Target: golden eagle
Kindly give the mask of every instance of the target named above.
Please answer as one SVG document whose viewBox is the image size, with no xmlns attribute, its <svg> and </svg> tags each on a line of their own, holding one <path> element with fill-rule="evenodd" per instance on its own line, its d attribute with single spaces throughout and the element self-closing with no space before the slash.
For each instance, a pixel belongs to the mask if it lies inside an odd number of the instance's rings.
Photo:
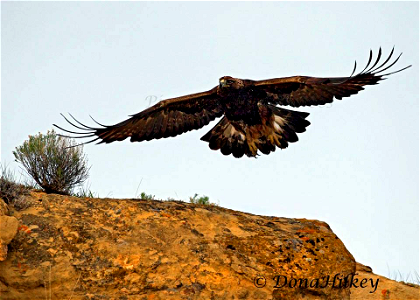
<svg viewBox="0 0 420 300">
<path fill-rule="evenodd" d="M 386 74 L 382 74 L 397 62 L 402 53 L 393 62 L 388 64 L 394 51 L 393 48 L 387 59 L 378 66 L 382 52 L 380 47 L 376 62 L 370 67 L 372 60 L 372 49 L 366 67 L 359 73 L 353 76 L 356 69 L 356 61 L 352 74 L 348 77 L 321 78 L 304 76 L 297 76 L 264 80 L 259 81 L 239 79 L 226 76 L 220 78 L 219 85 L 208 91 L 165 100 L 138 113 L 126 120 L 111 126 L 102 125 L 94 120 L 101 127 L 95 128 L 84 125 L 72 117 L 77 124 L 73 123 L 63 116 L 71 125 L 83 132 L 77 132 L 71 131 L 55 126 L 69 133 L 78 135 L 73 137 L 83 138 L 94 137 L 84 144 L 99 140 L 98 143 L 108 143 L 124 140 L 129 137 L 131 142 L 138 142 L 175 136 L 195 129 L 199 129 L 218 117 L 223 117 L 201 140 L 209 143 L 209 147 L 213 150 L 221 150 L 222 154 L 229 155 L 239 158 L 245 155 L 252 157 L 257 156 L 258 149 L 262 154 L 268 154 L 278 148 L 285 149 L 289 143 L 298 141 L 297 133 L 302 133 L 310 123 L 307 119 L 309 113 L 290 110 L 276 106 L 283 105 L 295 107 L 326 104 L 332 102 L 334 98 L 339 99 L 353 95 L 364 89 L 363 86 L 377 84 L 385 76 L 399 72 L 411 66 Z"/>
</svg>

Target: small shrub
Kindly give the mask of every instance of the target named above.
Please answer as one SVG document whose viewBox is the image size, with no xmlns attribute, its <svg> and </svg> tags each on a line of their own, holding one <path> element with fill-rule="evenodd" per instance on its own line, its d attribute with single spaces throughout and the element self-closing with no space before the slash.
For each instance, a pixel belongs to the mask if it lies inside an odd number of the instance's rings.
<svg viewBox="0 0 420 300">
<path fill-rule="evenodd" d="M 16 147 L 16 151 L 13 151 L 16 161 L 22 164 L 24 168 L 37 184 L 44 189 L 46 193 L 70 194 L 74 187 L 82 184 L 88 177 L 88 173 L 87 160 L 83 153 L 82 147 L 77 146 L 73 140 L 65 137 L 59 136 L 53 130 L 44 135 L 40 133 L 35 136 L 29 136 L 29 140 L 25 141 L 22 146 Z"/>
<path fill-rule="evenodd" d="M 155 195 L 147 194 L 144 192 L 143 191 L 140 195 L 140 199 L 143 200 L 155 200 Z"/>
<path fill-rule="evenodd" d="M 78 190 L 79 191 L 71 194 L 71 195 L 75 197 L 82 198 L 95 198 L 95 194 L 91 191 L 90 186 L 86 186 L 88 187 L 82 187 Z M 99 194 L 98 195 L 97 193 L 96 198 L 99 198 Z"/>
<path fill-rule="evenodd" d="M 190 197 L 190 203 L 198 204 L 209 205 L 214 203 L 210 203 L 209 198 L 208 196 L 204 196 L 204 194 L 202 197 L 198 197 L 198 194 L 196 194 L 192 197 Z"/>
<path fill-rule="evenodd" d="M 0 166 L 1 170 L 0 185 L 0 197 L 7 203 L 12 203 L 12 201 L 19 198 L 20 196 L 28 194 L 31 188 L 25 185 L 18 183 L 15 179 L 13 173 L 8 170 L 6 166 Z"/>
</svg>

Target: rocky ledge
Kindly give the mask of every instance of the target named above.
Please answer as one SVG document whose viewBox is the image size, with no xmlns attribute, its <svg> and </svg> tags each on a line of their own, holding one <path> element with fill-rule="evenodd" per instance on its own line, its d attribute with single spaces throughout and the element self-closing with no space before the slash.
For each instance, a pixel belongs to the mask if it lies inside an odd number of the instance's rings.
<svg viewBox="0 0 420 300">
<path fill-rule="evenodd" d="M 233 299 L 419 299 L 419 286 L 404 285 L 373 274 L 368 267 L 357 265 L 353 257 L 326 223 L 314 220 L 281 218 L 254 215 L 209 205 L 198 205 L 177 201 L 162 201 L 131 199 L 105 199 L 81 198 L 33 192 L 18 203 L 26 203 L 19 210 L 11 205 L 7 208 L 2 204 L 1 214 L 9 220 L 1 222 L 1 231 L 6 232 L 2 248 L 9 247 L 0 264 L 0 299 Z"/>
</svg>

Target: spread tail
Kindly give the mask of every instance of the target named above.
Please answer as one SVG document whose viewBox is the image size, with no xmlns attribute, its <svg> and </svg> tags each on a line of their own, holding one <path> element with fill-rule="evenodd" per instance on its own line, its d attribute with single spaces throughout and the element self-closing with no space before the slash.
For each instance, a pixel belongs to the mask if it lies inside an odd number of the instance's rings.
<svg viewBox="0 0 420 300">
<path fill-rule="evenodd" d="M 258 149 L 262 154 L 268 154 L 275 151 L 276 147 L 283 149 L 288 147 L 288 143 L 299 141 L 296 133 L 303 133 L 311 123 L 306 119 L 309 113 L 289 110 L 269 105 L 264 107 L 260 106 L 260 111 L 264 110 L 261 117 L 262 121 L 261 124 L 252 125 L 248 125 L 243 122 L 237 122 L 228 120 L 225 116 L 206 134 L 200 139 L 209 143 L 210 150 L 221 150 L 222 154 L 227 155 L 231 154 L 238 159 L 245 154 L 249 157 L 256 157 Z"/>
</svg>

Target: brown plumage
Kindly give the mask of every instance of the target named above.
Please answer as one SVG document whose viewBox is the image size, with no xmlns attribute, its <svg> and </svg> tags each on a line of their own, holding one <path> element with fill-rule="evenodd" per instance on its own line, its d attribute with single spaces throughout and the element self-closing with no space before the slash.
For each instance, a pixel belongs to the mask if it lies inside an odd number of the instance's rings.
<svg viewBox="0 0 420 300">
<path fill-rule="evenodd" d="M 401 53 L 394 62 L 387 65 L 394 51 L 393 48 L 387 59 L 379 64 L 382 52 L 380 48 L 376 62 L 371 66 L 372 58 L 372 50 L 367 64 L 363 71 L 353 76 L 356 69 L 356 62 L 352 75 L 348 77 L 322 78 L 302 76 L 297 76 L 257 81 L 239 79 L 226 76 L 220 78 L 219 85 L 208 91 L 165 100 L 134 115 L 122 122 L 111 126 L 106 126 L 95 122 L 102 127 L 93 128 L 87 126 L 74 119 L 75 123 L 64 117 L 71 125 L 83 132 L 70 131 L 53 124 L 64 131 L 78 135 L 73 137 L 81 138 L 94 137 L 84 144 L 96 141 L 100 143 L 110 143 L 116 141 L 121 141 L 129 137 L 131 142 L 138 142 L 175 136 L 194 129 L 199 129 L 218 117 L 223 117 L 201 140 L 208 142 L 211 149 L 220 150 L 225 155 L 232 155 L 239 158 L 245 155 L 252 157 L 257 156 L 258 149 L 262 154 L 268 154 L 278 148 L 285 149 L 289 143 L 298 141 L 297 133 L 303 133 L 310 122 L 305 119 L 310 114 L 277 107 L 276 105 L 286 105 L 294 107 L 326 104 L 332 102 L 334 98 L 339 99 L 353 95 L 364 89 L 364 85 L 375 85 L 385 76 L 402 71 L 411 66 L 386 74 L 382 74 L 399 60 Z"/>
</svg>

